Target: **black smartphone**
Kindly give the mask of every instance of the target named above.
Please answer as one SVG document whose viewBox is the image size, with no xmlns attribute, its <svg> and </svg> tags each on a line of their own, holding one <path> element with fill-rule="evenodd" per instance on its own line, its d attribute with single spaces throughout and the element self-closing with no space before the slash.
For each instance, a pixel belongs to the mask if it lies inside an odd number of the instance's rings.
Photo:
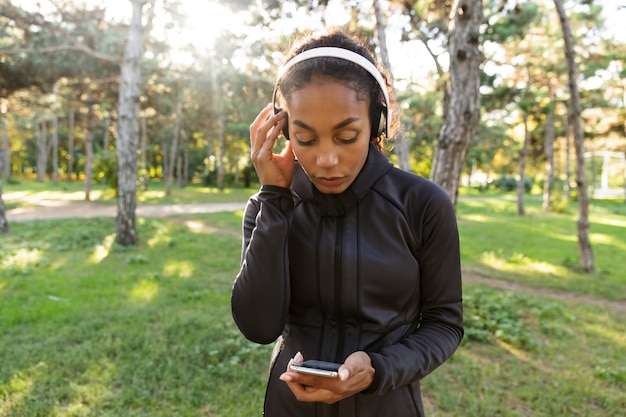
<svg viewBox="0 0 626 417">
<path fill-rule="evenodd" d="M 341 364 L 334 363 L 316 360 L 307 360 L 297 365 L 292 364 L 289 369 L 296 372 L 325 377 L 336 378 L 338 377 L 338 371 Z"/>
</svg>

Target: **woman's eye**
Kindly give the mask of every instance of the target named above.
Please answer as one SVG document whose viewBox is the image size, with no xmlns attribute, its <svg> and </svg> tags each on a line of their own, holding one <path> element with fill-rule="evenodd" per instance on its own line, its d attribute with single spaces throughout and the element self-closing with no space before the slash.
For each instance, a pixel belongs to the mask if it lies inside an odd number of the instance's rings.
<svg viewBox="0 0 626 417">
<path fill-rule="evenodd" d="M 311 145 L 315 143 L 315 139 L 314 137 L 310 137 L 300 136 L 296 135 L 296 140 L 298 143 L 299 144 L 303 146 L 307 146 Z"/>
<path fill-rule="evenodd" d="M 359 135 L 356 135 L 352 136 L 338 136 L 336 139 L 342 143 L 347 144 L 355 142 L 358 136 Z"/>
<path fill-rule="evenodd" d="M 355 142 L 357 139 L 360 131 L 358 129 L 348 128 L 346 129 L 342 129 L 336 132 L 335 133 L 335 140 L 343 144 L 349 144 Z"/>
<path fill-rule="evenodd" d="M 339 133 L 339 134 L 335 136 L 335 139 L 344 144 L 347 144 L 355 142 L 359 136 L 359 132 L 350 131 L 352 132 L 347 132 Z"/>
</svg>

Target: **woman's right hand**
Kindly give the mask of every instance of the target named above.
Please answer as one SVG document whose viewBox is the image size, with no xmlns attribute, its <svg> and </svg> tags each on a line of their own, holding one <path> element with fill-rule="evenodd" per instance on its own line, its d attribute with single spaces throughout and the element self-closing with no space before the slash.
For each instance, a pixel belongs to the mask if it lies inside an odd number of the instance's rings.
<svg viewBox="0 0 626 417">
<path fill-rule="evenodd" d="M 293 153 L 289 140 L 283 150 L 280 154 L 274 154 L 272 149 L 286 122 L 286 112 L 282 111 L 277 114 L 273 114 L 273 107 L 270 103 L 259 114 L 250 127 L 251 157 L 254 166 L 257 172 L 261 185 L 273 185 L 285 188 L 289 188 L 293 177 L 295 157 Z"/>
<path fill-rule="evenodd" d="M 304 359 L 299 351 L 289 363 L 285 372 L 278 378 L 286 383 L 298 401 L 305 402 L 321 402 L 332 404 L 361 392 L 371 386 L 374 380 L 375 370 L 372 365 L 369 355 L 362 351 L 357 351 L 348 356 L 344 363 L 340 366 L 338 378 L 332 378 L 303 374 L 291 371 L 289 365 L 301 363 Z"/>
</svg>

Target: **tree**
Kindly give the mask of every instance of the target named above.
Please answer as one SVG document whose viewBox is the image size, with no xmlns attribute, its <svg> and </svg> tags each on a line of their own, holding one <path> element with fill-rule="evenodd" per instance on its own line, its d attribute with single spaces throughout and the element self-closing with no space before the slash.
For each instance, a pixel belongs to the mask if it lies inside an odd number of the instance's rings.
<svg viewBox="0 0 626 417">
<path fill-rule="evenodd" d="M 94 107 L 95 103 L 91 89 L 88 94 L 87 103 L 88 108 L 87 117 L 87 131 L 84 144 L 85 150 L 85 200 L 90 201 L 91 197 L 90 195 L 91 191 L 94 156 L 93 145 L 94 129 Z"/>
<path fill-rule="evenodd" d="M 53 110 L 52 121 L 53 130 L 51 146 L 52 150 L 52 172 L 51 177 L 52 181 L 56 183 L 58 179 L 58 173 L 59 167 L 58 160 L 59 138 L 58 133 L 59 129 L 58 116 L 58 87 L 55 83 L 53 97 L 53 105 L 52 112 Z"/>
<path fill-rule="evenodd" d="M 551 84 L 550 81 L 548 85 L 549 93 L 549 97 L 550 101 L 547 108 L 548 113 L 546 118 L 545 141 L 546 169 L 546 179 L 544 184 L 543 197 L 543 210 L 548 211 L 552 205 L 554 184 L 554 173 L 555 169 L 554 162 L 554 152 L 555 130 L 554 126 L 555 122 L 555 102 Z"/>
<path fill-rule="evenodd" d="M 174 117 L 174 125 L 172 135 L 172 142 L 170 151 L 169 168 L 166 177 L 166 195 L 171 195 L 174 173 L 174 169 L 177 164 L 177 157 L 179 154 L 179 145 L 180 127 L 183 108 L 184 100 L 184 93 L 182 85 L 179 92 Z M 180 163 L 178 165 L 180 168 Z"/>
<path fill-rule="evenodd" d="M 386 21 L 379 0 L 373 0 L 373 6 L 375 11 L 376 23 L 376 30 L 383 67 L 388 73 L 390 77 L 390 82 L 393 87 L 393 78 L 387 45 L 386 34 Z M 394 151 L 397 157 L 399 168 L 407 171 L 410 169 L 408 144 L 404 136 L 404 131 L 401 124 L 398 136 L 394 139 Z M 387 104 L 392 107 L 392 114 L 400 114 L 395 88 L 392 87 L 393 93 L 391 98 L 392 102 Z"/>
<path fill-rule="evenodd" d="M 577 70 L 574 55 L 573 38 L 568 18 L 563 6 L 562 0 L 554 0 L 555 5 L 561 25 L 565 47 L 565 56 L 568 68 L 568 75 L 569 81 L 571 122 L 573 126 L 575 151 L 576 155 L 576 178 L 579 206 L 579 218 L 577 224 L 577 229 L 580 258 L 583 270 L 587 272 L 591 272 L 595 269 L 594 258 L 589 235 L 589 201 L 587 185 L 585 174 L 584 149 L 584 135 L 581 118 L 581 108 L 577 80 Z"/>
<path fill-rule="evenodd" d="M 519 179 L 517 183 L 517 203 L 518 215 L 523 216 L 525 215 L 524 203 L 524 199 L 526 176 L 526 161 L 531 134 L 530 135 L 528 124 L 528 112 L 526 109 L 522 109 L 523 114 L 522 114 L 524 130 L 524 138 L 522 147 L 520 151 L 519 166 Z"/>
<path fill-rule="evenodd" d="M 137 169 L 138 122 L 141 70 L 141 62 L 143 42 L 142 10 L 146 0 L 131 0 L 133 10 L 128 33 L 128 38 L 121 67 L 121 73 L 118 108 L 117 141 L 118 171 L 118 210 L 116 222 L 116 242 L 124 246 L 137 245 L 138 239 L 135 223 Z"/>
<path fill-rule="evenodd" d="M 8 147 L 0 146 L 0 233 L 8 233 L 9 225 L 6 217 L 6 213 L 4 203 L 2 197 L 3 182 L 3 178 L 5 173 L 5 165 L 9 160 L 6 154 L 7 154 L 9 150 Z M 2 113 L 0 113 L 0 118 L 1 116 L 3 138 L 6 138 L 7 134 L 7 126 L 5 114 L 4 109 L 2 109 Z"/>
<path fill-rule="evenodd" d="M 69 110 L 68 121 L 68 150 L 67 173 L 67 177 L 68 181 L 72 181 L 72 177 L 74 165 L 74 130 L 75 110 L 72 106 Z"/>
<path fill-rule="evenodd" d="M 224 108 L 220 94 L 223 88 L 219 88 L 221 74 L 217 74 L 217 65 L 213 63 L 211 74 L 211 84 L 213 96 L 213 102 L 216 113 L 217 121 L 217 126 L 216 131 L 218 147 L 216 160 L 217 164 L 217 186 L 221 192 L 224 188 L 224 138 L 225 133 L 224 124 Z M 212 56 L 209 61 L 213 61 Z"/>
<path fill-rule="evenodd" d="M 9 229 L 9 225 L 6 216 L 6 212 L 4 204 L 2 197 L 2 191 L 3 183 L 2 174 L 0 174 L 0 233 L 7 233 Z M 3 149 L 0 149 L 0 169 L 2 169 L 4 164 L 3 151 Z"/>
<path fill-rule="evenodd" d="M 482 0 L 455 0 L 452 9 L 449 38 L 450 72 L 450 78 L 447 86 L 448 98 L 444 105 L 444 120 L 440 131 L 433 161 L 431 179 L 441 185 L 448 193 L 453 203 L 456 204 L 460 179 L 467 153 L 480 119 L 480 65 L 484 58 L 480 48 L 480 26 L 483 22 Z"/>
<path fill-rule="evenodd" d="M 48 156 L 47 125 L 45 120 L 43 120 L 39 123 L 34 124 L 37 134 L 37 182 L 42 182 L 44 181 L 47 164 L 48 160 L 47 158 Z"/>
</svg>

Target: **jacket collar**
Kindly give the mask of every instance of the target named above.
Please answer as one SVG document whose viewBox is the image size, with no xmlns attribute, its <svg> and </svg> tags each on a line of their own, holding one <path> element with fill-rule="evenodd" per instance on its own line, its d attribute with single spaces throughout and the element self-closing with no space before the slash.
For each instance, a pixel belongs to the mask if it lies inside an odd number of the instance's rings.
<svg viewBox="0 0 626 417">
<path fill-rule="evenodd" d="M 344 215 L 352 208 L 368 193 L 376 182 L 393 167 L 386 157 L 374 146 L 370 145 L 366 161 L 361 171 L 352 184 L 343 192 L 339 194 L 325 194 L 320 192 L 309 179 L 299 163 L 296 162 L 294 177 L 291 188 L 295 196 L 296 203 L 299 200 L 309 202 L 313 202 L 318 208 L 322 216 L 338 217 Z"/>
</svg>

